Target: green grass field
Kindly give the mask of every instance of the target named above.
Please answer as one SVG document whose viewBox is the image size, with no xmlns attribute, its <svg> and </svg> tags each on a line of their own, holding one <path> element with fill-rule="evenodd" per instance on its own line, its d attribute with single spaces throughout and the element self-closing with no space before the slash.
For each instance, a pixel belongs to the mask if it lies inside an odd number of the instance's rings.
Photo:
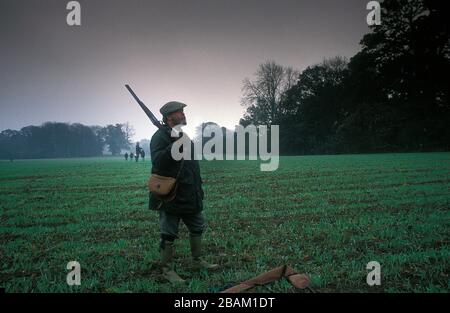
<svg viewBox="0 0 450 313">
<path fill-rule="evenodd" d="M 260 172 L 258 161 L 229 161 L 201 162 L 205 193 L 205 213 L 209 226 L 205 236 L 205 248 L 208 260 L 219 263 L 222 270 L 212 273 L 191 271 L 188 265 L 190 260 L 187 228 L 182 226 L 180 239 L 176 242 L 178 272 L 189 281 L 185 286 L 173 287 L 160 278 L 158 268 L 159 233 L 157 213 L 149 210 L 146 183 L 151 165 L 150 161 L 135 163 L 113 158 L 0 161 L 0 219 L 1 263 L 0 285 L 8 292 L 215 292 L 227 286 L 253 277 L 277 266 L 288 264 L 298 271 L 311 275 L 314 289 L 320 292 L 449 292 L 450 153 L 426 153 L 421 154 L 393 154 L 281 157 L 279 170 L 272 172 Z M 369 287 L 366 282 L 366 264 L 373 260 L 381 263 L 381 286 Z M 81 266 L 81 286 L 67 286 L 67 262 L 77 260 Z M 261 292 L 296 292 L 286 280 L 281 281 L 256 289 Z"/>
</svg>

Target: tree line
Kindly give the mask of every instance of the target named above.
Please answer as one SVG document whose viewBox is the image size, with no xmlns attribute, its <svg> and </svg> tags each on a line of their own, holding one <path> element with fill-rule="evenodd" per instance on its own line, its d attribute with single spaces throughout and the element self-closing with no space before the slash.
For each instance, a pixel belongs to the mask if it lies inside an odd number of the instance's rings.
<svg viewBox="0 0 450 313">
<path fill-rule="evenodd" d="M 106 148 L 113 155 L 117 155 L 121 153 L 122 149 L 129 149 L 131 144 L 131 138 L 133 135 L 133 128 L 127 123 L 103 126 L 87 126 L 77 123 L 72 124 L 56 122 L 47 122 L 39 126 L 28 126 L 18 130 L 7 129 L 0 133 L 0 159 L 54 158 L 85 157 L 101 156 Z"/>
<path fill-rule="evenodd" d="M 246 113 L 240 121 L 240 125 L 280 125 L 280 154 L 312 154 L 432 151 L 450 150 L 450 109 L 449 98 L 450 48 L 449 23 L 443 1 L 411 0 L 399 0 L 382 2 L 382 23 L 378 26 L 372 26 L 372 31 L 361 39 L 362 49 L 349 60 L 338 56 L 309 67 L 300 73 L 289 67 L 282 66 L 271 60 L 260 65 L 253 80 L 244 79 L 242 103 L 246 108 Z"/>
</svg>

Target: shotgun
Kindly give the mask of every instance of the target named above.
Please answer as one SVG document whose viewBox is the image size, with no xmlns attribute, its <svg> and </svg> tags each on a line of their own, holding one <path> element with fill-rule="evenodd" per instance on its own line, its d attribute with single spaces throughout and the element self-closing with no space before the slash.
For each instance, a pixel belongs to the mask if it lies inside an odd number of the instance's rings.
<svg viewBox="0 0 450 313">
<path fill-rule="evenodd" d="M 161 123 L 148 108 L 137 96 L 132 89 L 127 83 L 125 86 L 127 89 L 131 94 L 149 118 L 150 120 L 156 127 L 160 129 L 162 128 L 162 124 Z"/>
</svg>

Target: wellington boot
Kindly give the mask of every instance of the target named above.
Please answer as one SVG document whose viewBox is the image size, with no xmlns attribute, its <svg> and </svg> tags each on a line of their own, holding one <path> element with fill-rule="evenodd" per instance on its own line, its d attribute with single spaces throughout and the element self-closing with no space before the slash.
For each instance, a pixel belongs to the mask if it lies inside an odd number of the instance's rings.
<svg viewBox="0 0 450 313">
<path fill-rule="evenodd" d="M 163 277 L 167 280 L 172 284 L 181 284 L 185 283 L 185 279 L 184 281 L 172 268 L 164 267 L 163 268 Z"/>
<path fill-rule="evenodd" d="M 201 258 L 202 252 L 201 236 L 191 236 L 190 239 L 190 243 L 191 251 L 193 259 L 193 268 L 198 270 L 202 269 L 211 270 L 216 270 L 220 267 L 219 266 L 218 264 L 211 264 Z"/>
<path fill-rule="evenodd" d="M 173 264 L 174 247 L 172 242 L 166 242 L 164 249 L 161 249 L 161 255 L 162 271 L 163 277 L 173 284 L 178 284 L 186 282 L 174 271 Z"/>
</svg>

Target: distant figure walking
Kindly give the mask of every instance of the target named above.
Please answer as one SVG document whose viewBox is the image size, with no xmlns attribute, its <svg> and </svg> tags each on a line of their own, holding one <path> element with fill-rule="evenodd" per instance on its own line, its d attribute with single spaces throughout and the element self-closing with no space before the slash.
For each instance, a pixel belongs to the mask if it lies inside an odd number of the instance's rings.
<svg viewBox="0 0 450 313">
<path fill-rule="evenodd" d="M 128 158 L 128 153 L 126 152 L 124 156 L 125 156 L 125 159 L 127 162 Z"/>
<path fill-rule="evenodd" d="M 131 151 L 130 153 L 130 159 L 131 161 L 134 157 L 134 155 Z"/>
<path fill-rule="evenodd" d="M 141 153 L 141 149 L 142 150 L 139 144 L 139 142 L 136 143 L 135 152 L 136 152 L 135 154 L 136 162 L 138 162 L 139 157 Z"/>
<path fill-rule="evenodd" d="M 141 155 L 142 161 L 145 161 L 145 153 L 144 149 L 141 148 Z"/>
</svg>

